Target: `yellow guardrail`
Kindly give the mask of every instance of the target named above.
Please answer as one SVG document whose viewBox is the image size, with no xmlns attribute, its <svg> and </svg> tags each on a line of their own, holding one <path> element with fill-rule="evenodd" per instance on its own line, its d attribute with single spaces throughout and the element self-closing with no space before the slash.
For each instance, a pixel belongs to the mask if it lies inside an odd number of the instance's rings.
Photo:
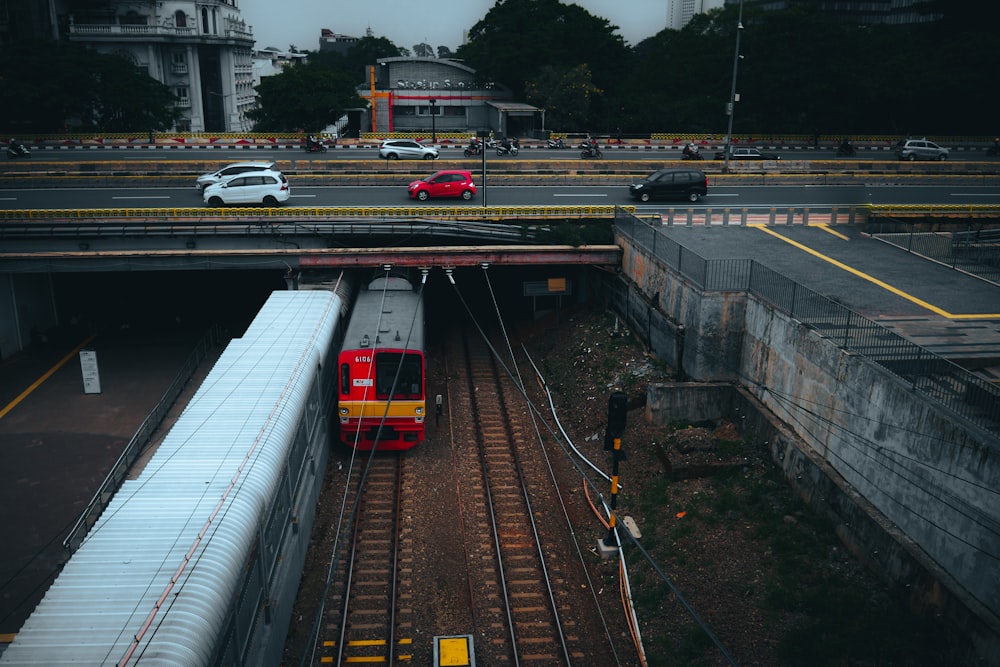
<svg viewBox="0 0 1000 667">
<path fill-rule="evenodd" d="M 536 206 L 471 206 L 314 207 L 240 208 L 179 207 L 175 208 L 110 208 L 88 209 L 22 209 L 0 210 L 0 221 L 46 220 L 51 221 L 88 221 L 100 219 L 146 219 L 211 220 L 220 219 L 240 221 L 261 219 L 342 218 L 418 218 L 429 217 L 462 218 L 472 217 L 500 219 L 504 218 L 603 217 L 613 216 L 616 208 L 635 214 L 636 206 L 586 205 Z"/>
</svg>

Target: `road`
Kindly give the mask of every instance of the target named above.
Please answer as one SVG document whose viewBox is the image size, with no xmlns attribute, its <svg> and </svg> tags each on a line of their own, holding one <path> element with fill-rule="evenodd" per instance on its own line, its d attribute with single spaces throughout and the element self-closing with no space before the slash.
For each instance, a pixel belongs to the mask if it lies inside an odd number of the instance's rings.
<svg viewBox="0 0 1000 667">
<path fill-rule="evenodd" d="M 137 161 L 186 159 L 193 160 L 217 160 L 224 162 L 255 159 L 320 161 L 370 159 L 378 162 L 378 144 L 373 142 L 365 145 L 338 146 L 325 153 L 310 153 L 294 148 L 270 148 L 266 147 L 240 148 L 217 147 L 193 148 L 140 147 L 130 148 L 64 148 L 33 149 L 32 159 L 57 162 L 92 161 Z M 875 148 L 859 148 L 857 156 L 852 158 L 836 156 L 836 147 L 816 148 L 800 146 L 784 147 L 764 142 L 756 145 L 780 156 L 782 160 L 821 160 L 839 162 L 897 161 L 890 146 Z M 626 147 L 604 146 L 606 160 L 628 159 L 681 162 L 681 144 L 674 146 Z M 492 152 L 487 152 L 487 161 L 548 160 L 580 160 L 578 149 L 572 148 L 558 150 L 524 146 L 517 157 L 498 157 Z M 949 160 L 955 162 L 985 162 L 1000 163 L 1000 158 L 986 155 L 985 148 L 952 148 Z M 441 145 L 441 159 L 462 158 L 463 145 Z M 712 159 L 716 151 L 716 146 L 707 146 L 701 149 L 704 159 L 700 164 L 719 166 L 723 162 Z M 470 163 L 480 163 L 480 157 L 468 158 Z"/>
<path fill-rule="evenodd" d="M 653 212 L 673 208 L 696 209 L 727 207 L 822 207 L 876 204 L 1000 204 L 1000 188 L 960 185 L 907 186 L 891 185 L 810 186 L 710 186 L 708 195 L 695 205 L 684 201 L 663 201 L 639 204 L 628 196 L 626 176 L 618 186 L 582 186 L 559 185 L 537 186 L 495 186 L 478 182 L 479 194 L 471 203 L 460 200 L 437 200 L 418 202 L 409 199 L 405 190 L 409 180 L 405 175 L 396 186 L 321 187 L 298 186 L 292 177 L 290 207 L 360 206 L 365 207 L 400 206 L 481 206 L 484 196 L 490 206 L 541 205 L 636 205 L 638 211 Z M 195 188 L 144 188 L 0 189 L 0 209 L 154 208 L 203 207 L 204 203 Z"/>
</svg>

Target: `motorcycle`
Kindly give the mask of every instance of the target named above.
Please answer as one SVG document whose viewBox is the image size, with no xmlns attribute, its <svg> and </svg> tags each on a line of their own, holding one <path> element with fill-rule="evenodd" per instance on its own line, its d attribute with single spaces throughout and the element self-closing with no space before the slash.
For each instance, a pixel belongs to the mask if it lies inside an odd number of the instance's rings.
<svg viewBox="0 0 1000 667">
<path fill-rule="evenodd" d="M 585 159 L 592 158 L 599 159 L 603 158 L 603 153 L 597 144 L 593 143 L 594 144 L 588 144 L 586 148 L 581 151 L 581 158 Z"/>
<path fill-rule="evenodd" d="M 547 139 L 547 149 L 562 149 L 567 148 L 562 138 L 554 139 Z"/>
<path fill-rule="evenodd" d="M 20 143 L 12 140 L 7 149 L 7 155 L 8 159 L 31 158 L 31 151 L 27 147 Z"/>
<path fill-rule="evenodd" d="M 698 147 L 692 144 L 687 144 L 682 152 L 682 160 L 703 160 L 703 156 L 702 156 Z"/>
<path fill-rule="evenodd" d="M 325 142 L 312 138 L 308 138 L 304 146 L 305 152 L 310 153 L 321 152 L 325 153 L 328 150 Z"/>
<path fill-rule="evenodd" d="M 506 140 L 497 146 L 496 153 L 499 156 L 507 155 L 516 156 L 519 151 L 519 142 L 516 138 L 512 141 L 508 142 Z"/>
<path fill-rule="evenodd" d="M 465 157 L 470 157 L 478 155 L 482 155 L 484 151 L 482 144 L 478 142 L 474 142 L 469 144 L 463 151 Z"/>
<path fill-rule="evenodd" d="M 1000 155 L 1000 142 L 994 142 L 993 145 L 988 148 L 987 149 L 985 154 L 988 156 L 993 156 Z"/>
<path fill-rule="evenodd" d="M 852 157 L 856 156 L 856 150 L 854 146 L 848 142 L 845 142 L 840 144 L 838 148 L 837 155 L 843 157 Z"/>
</svg>

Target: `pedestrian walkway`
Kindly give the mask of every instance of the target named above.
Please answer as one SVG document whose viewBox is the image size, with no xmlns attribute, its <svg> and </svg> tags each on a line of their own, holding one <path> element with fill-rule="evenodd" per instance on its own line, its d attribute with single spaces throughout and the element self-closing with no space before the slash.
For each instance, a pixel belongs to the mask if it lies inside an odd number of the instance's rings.
<svg viewBox="0 0 1000 667">
<path fill-rule="evenodd" d="M 66 558 L 62 543 L 130 439 L 163 396 L 200 339 L 203 332 L 179 331 L 163 333 L 123 329 L 95 336 L 77 331 L 34 344 L 26 353 L 0 363 L 0 448 L 5 462 L 0 470 L 0 507 L 4 508 L 0 546 L 0 641 L 10 641 L 46 591 Z M 101 392 L 86 394 L 78 351 L 83 345 L 96 352 Z M 202 364 L 202 370 L 211 367 L 212 359 Z"/>
</svg>

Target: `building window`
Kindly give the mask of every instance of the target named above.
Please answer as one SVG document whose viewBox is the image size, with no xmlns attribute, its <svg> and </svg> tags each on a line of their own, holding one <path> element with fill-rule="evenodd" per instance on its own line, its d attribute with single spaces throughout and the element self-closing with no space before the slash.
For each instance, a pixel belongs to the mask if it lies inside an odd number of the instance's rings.
<svg viewBox="0 0 1000 667">
<path fill-rule="evenodd" d="M 175 14 L 175 27 L 180 28 L 187 28 L 187 18 L 185 12 L 178 10 Z"/>
<path fill-rule="evenodd" d="M 179 86 L 175 88 L 175 94 L 179 102 L 189 102 L 189 90 L 187 86 Z"/>
<path fill-rule="evenodd" d="M 185 52 L 181 51 L 174 51 L 172 54 L 172 60 L 173 64 L 177 65 L 181 65 L 186 64 L 186 56 Z"/>
<path fill-rule="evenodd" d="M 206 34 L 210 34 L 209 27 L 209 16 L 207 8 L 202 8 L 201 12 L 202 24 L 202 33 Z"/>
</svg>

